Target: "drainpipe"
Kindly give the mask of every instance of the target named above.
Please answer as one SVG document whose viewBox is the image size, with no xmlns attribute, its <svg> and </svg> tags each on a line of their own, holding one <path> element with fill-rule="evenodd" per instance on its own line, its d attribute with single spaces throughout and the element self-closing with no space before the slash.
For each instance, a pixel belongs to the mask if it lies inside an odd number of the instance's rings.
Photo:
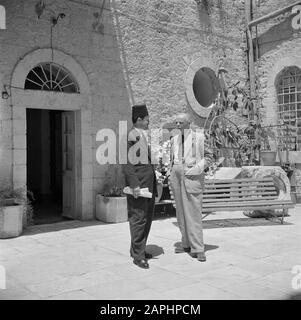
<svg viewBox="0 0 301 320">
<path fill-rule="evenodd" d="M 273 12 L 259 18 L 251 21 L 248 23 L 248 27 L 250 28 L 268 20 L 276 17 L 281 14 L 285 13 L 290 10 L 295 6 L 301 4 L 301 1 L 298 1 L 281 9 L 279 9 Z"/>
<path fill-rule="evenodd" d="M 11 170 L 11 182 L 12 190 L 16 189 L 15 188 L 14 183 L 14 178 L 15 164 L 14 166 L 15 158 L 14 160 L 15 153 L 14 128 L 14 123 L 13 110 L 13 106 L 12 91 L 10 86 L 9 88 L 10 92 L 9 90 L 10 98 L 9 96 L 10 101 L 9 105 L 10 109 L 11 125 L 11 157 L 12 161 Z"/>
<path fill-rule="evenodd" d="M 131 85 L 128 68 L 127 63 L 126 55 L 123 43 L 121 31 L 121 28 L 119 20 L 117 8 L 115 0 L 110 0 L 112 11 L 112 16 L 113 18 L 116 35 L 117 40 L 119 45 L 121 62 L 123 69 L 125 79 L 125 83 L 127 88 L 128 93 L 130 102 L 130 106 L 134 104 L 134 98 L 133 91 Z"/>
<path fill-rule="evenodd" d="M 254 59 L 253 43 L 252 38 L 250 22 L 252 21 L 252 0 L 246 0 L 245 3 L 245 13 L 246 21 L 247 25 L 246 32 L 248 51 L 248 69 L 250 85 L 250 99 L 254 101 L 256 94 L 255 76 Z M 257 101 L 255 101 L 255 108 L 256 122 L 258 123 L 259 119 L 258 114 L 258 110 Z"/>
</svg>

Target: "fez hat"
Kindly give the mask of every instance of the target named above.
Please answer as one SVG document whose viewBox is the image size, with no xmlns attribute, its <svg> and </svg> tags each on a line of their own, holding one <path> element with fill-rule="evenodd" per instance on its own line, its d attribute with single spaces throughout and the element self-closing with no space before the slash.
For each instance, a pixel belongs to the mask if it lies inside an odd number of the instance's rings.
<svg viewBox="0 0 301 320">
<path fill-rule="evenodd" d="M 132 106 L 132 118 L 143 118 L 149 115 L 148 112 L 147 108 L 145 104 L 140 104 L 142 105 L 136 105 Z"/>
</svg>

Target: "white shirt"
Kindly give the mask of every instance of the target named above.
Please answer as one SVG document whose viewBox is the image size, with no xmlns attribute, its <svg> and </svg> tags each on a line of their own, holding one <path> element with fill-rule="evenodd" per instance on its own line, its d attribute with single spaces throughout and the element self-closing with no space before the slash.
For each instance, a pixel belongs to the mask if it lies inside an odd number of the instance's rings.
<svg viewBox="0 0 301 320">
<path fill-rule="evenodd" d="M 173 163 L 176 164 L 183 164 L 184 168 L 185 174 L 190 175 L 196 175 L 201 174 L 204 170 L 205 163 L 204 154 L 204 143 L 205 139 L 203 129 L 184 129 L 184 153 L 182 150 L 182 135 L 178 134 L 171 139 L 171 148 Z"/>
</svg>

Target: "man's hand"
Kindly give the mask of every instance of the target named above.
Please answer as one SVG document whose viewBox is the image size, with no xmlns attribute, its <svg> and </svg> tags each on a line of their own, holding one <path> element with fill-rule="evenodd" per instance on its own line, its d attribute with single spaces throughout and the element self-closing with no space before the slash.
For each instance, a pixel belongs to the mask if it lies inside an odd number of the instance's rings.
<svg viewBox="0 0 301 320">
<path fill-rule="evenodd" d="M 161 176 L 157 177 L 157 183 L 159 184 L 163 184 L 163 183 L 165 179 L 166 178 L 162 175 L 159 175 Z"/>
<path fill-rule="evenodd" d="M 201 168 L 195 165 L 196 166 L 194 166 L 190 168 L 185 169 L 184 174 L 185 172 L 185 176 L 197 176 L 201 175 L 203 170 L 201 170 Z"/>
<path fill-rule="evenodd" d="M 136 200 L 139 196 L 140 194 L 140 187 L 137 187 L 133 189 L 133 195 Z"/>
</svg>

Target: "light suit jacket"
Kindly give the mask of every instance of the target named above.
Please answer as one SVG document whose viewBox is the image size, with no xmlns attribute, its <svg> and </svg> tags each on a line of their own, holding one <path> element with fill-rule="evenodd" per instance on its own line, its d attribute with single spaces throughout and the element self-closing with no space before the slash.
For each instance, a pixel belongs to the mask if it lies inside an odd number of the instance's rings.
<svg viewBox="0 0 301 320">
<path fill-rule="evenodd" d="M 187 192 L 192 193 L 201 193 L 204 186 L 205 169 L 213 163 L 213 156 L 212 152 L 205 141 L 205 137 L 202 129 L 188 129 L 184 131 L 184 149 L 183 151 L 182 135 L 178 134 L 171 139 L 171 158 L 172 164 L 182 164 L 184 172 L 184 183 L 186 187 Z"/>
</svg>

